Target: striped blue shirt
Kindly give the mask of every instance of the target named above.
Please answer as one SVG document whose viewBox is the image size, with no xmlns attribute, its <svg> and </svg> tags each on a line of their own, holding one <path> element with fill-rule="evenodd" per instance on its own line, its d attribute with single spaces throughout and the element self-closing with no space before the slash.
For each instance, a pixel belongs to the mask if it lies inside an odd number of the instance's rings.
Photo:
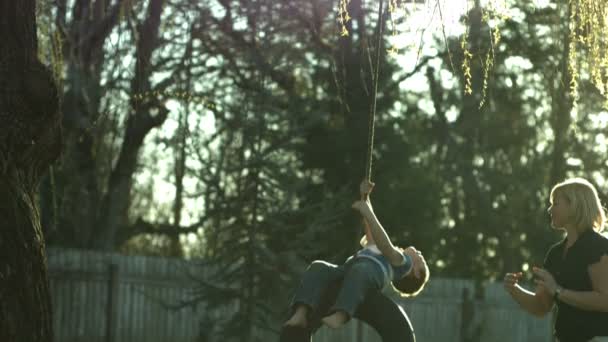
<svg viewBox="0 0 608 342">
<path fill-rule="evenodd" d="M 393 266 L 388 260 L 378 249 L 375 245 L 368 245 L 347 259 L 347 262 L 353 258 L 365 258 L 370 259 L 378 265 L 382 271 L 385 277 L 385 286 L 387 286 L 390 282 L 398 280 L 402 278 L 410 272 L 413 266 L 413 262 L 411 257 L 401 252 L 404 261 L 398 266 Z"/>
</svg>

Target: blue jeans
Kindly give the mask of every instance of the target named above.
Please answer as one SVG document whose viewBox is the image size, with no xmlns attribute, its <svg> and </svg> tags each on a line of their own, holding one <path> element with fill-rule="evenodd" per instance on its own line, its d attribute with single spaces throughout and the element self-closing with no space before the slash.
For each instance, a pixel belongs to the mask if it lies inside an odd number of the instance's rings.
<svg viewBox="0 0 608 342">
<path fill-rule="evenodd" d="M 336 265 L 323 261 L 318 260 L 311 263 L 303 275 L 301 282 L 294 295 L 291 305 L 292 311 L 298 303 L 308 306 L 313 312 L 318 310 L 321 298 L 325 289 L 333 282 L 342 281 L 342 285 L 336 299 L 334 304 L 326 314 L 320 316 L 325 316 L 337 311 L 343 311 L 348 314 L 349 318 L 353 316 L 360 303 L 362 303 L 369 291 L 380 291 L 383 285 L 384 275 L 381 269 L 371 260 L 363 258 L 353 258 L 343 265 Z"/>
</svg>

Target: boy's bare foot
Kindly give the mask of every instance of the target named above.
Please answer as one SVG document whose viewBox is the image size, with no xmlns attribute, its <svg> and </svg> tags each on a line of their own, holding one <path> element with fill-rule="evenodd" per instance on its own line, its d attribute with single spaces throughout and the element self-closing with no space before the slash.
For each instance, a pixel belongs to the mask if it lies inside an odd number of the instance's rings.
<svg viewBox="0 0 608 342">
<path fill-rule="evenodd" d="M 324 317 L 322 320 L 323 323 L 331 328 L 337 328 L 341 327 L 344 323 L 346 323 L 348 319 L 348 315 L 343 311 L 337 311 L 331 315 Z"/>
<path fill-rule="evenodd" d="M 303 305 L 299 305 L 301 306 L 298 306 L 295 312 L 289 320 L 284 323 L 284 326 L 302 327 L 306 327 L 307 325 L 307 321 L 306 317 L 307 313 L 307 307 Z"/>
</svg>

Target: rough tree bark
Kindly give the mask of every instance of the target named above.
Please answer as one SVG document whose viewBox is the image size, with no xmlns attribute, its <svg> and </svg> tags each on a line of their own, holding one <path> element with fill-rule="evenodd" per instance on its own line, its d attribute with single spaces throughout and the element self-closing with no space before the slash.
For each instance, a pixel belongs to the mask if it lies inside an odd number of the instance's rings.
<svg viewBox="0 0 608 342">
<path fill-rule="evenodd" d="M 0 341 L 53 341 L 51 306 L 44 242 L 41 231 L 36 189 L 41 177 L 51 162 L 57 158 L 61 149 L 61 136 L 59 106 L 56 86 L 49 71 L 37 59 L 35 0 L 0 0 L 0 37 L 2 44 L 0 51 L 0 271 Z"/>
</svg>

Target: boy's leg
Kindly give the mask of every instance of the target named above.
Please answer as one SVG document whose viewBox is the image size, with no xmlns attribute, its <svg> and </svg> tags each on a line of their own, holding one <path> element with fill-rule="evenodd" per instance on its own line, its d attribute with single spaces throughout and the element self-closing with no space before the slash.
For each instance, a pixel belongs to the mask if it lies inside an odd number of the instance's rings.
<svg viewBox="0 0 608 342">
<path fill-rule="evenodd" d="M 349 320 L 355 313 L 358 307 L 364 300 L 370 291 L 379 291 L 383 288 L 384 275 L 380 269 L 371 260 L 360 260 L 351 264 L 346 268 L 343 282 L 335 303 L 330 311 L 330 315 L 323 318 L 323 322 L 330 327 L 335 328 L 339 327 Z"/>
<path fill-rule="evenodd" d="M 307 328 L 288 326 L 282 326 L 279 337 L 279 342 L 311 342 L 312 331 Z"/>
<path fill-rule="evenodd" d="M 305 327 L 282 325 L 280 332 L 280 342 L 311 342 L 311 337 L 314 333 L 322 324 L 321 319 L 329 310 L 334 303 L 342 283 L 342 279 L 338 279 L 330 284 L 323 292 L 317 309 L 309 314 L 307 318 L 307 326 Z"/>
<path fill-rule="evenodd" d="M 299 304 L 295 304 L 292 310 L 294 312 L 288 320 L 284 324 L 285 326 L 298 327 L 303 327 L 301 328 L 307 327 L 309 321 L 308 317 L 310 308 L 303 304 L 297 303 Z"/>
<path fill-rule="evenodd" d="M 339 266 L 322 261 L 314 261 L 306 270 L 290 304 L 290 308 L 292 313 L 290 318 L 284 325 L 303 327 L 309 325 L 310 316 L 313 312 L 318 311 L 320 302 L 325 291 L 331 284 L 340 280 L 343 276 L 343 268 Z"/>
<path fill-rule="evenodd" d="M 415 342 L 416 340 L 412 325 L 403 309 L 395 302 L 380 291 L 370 291 L 355 313 L 354 317 L 368 324 L 376 330 L 380 336 L 383 342 Z M 281 329 L 280 342 L 310 342 L 312 334 L 319 326 L 314 325 L 310 328 L 303 328 L 283 326 Z M 327 312 L 336 299 L 342 282 L 338 282 L 331 284 L 329 289 L 325 293 L 319 307 L 319 312 Z M 318 313 L 314 313 L 315 320 Z"/>
</svg>

